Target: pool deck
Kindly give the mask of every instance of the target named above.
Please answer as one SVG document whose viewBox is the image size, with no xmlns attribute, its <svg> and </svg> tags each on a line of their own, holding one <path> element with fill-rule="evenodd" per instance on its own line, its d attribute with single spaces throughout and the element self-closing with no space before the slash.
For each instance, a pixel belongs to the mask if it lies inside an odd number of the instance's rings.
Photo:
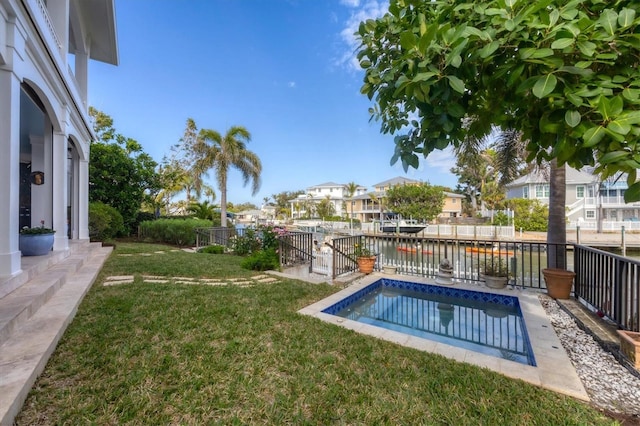
<svg viewBox="0 0 640 426">
<path fill-rule="evenodd" d="M 437 285 L 433 279 L 373 273 L 342 290 L 326 298 L 300 310 L 299 313 L 315 317 L 323 321 L 404 346 L 440 355 L 457 361 L 464 362 L 492 370 L 511 378 L 517 379 L 585 401 L 589 401 L 589 397 L 578 375 L 555 332 L 538 298 L 538 293 L 530 290 L 510 289 L 499 290 L 486 288 L 482 285 L 456 282 L 454 288 L 518 297 L 537 365 L 534 367 L 437 342 L 331 315 L 321 312 L 326 308 L 374 282 L 384 278 L 433 285 Z"/>
</svg>

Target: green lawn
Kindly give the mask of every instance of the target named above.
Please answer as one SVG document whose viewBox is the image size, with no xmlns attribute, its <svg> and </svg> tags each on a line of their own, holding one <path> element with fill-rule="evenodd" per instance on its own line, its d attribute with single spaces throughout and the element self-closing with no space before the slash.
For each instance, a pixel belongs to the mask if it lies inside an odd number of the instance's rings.
<svg viewBox="0 0 640 426">
<path fill-rule="evenodd" d="M 17 424 L 41 424 L 350 424 L 537 425 L 614 424 L 611 420 L 582 402 L 479 368 L 369 337 L 295 313 L 301 308 L 338 290 L 334 287 L 287 280 L 250 287 L 142 283 L 140 274 L 199 277 L 245 277 L 256 274 L 239 268 L 240 259 L 234 256 L 171 252 L 167 246 L 121 243 L 111 256 L 27 400 Z M 100 285 L 106 276 L 136 274 L 135 283 L 108 287 Z"/>
</svg>

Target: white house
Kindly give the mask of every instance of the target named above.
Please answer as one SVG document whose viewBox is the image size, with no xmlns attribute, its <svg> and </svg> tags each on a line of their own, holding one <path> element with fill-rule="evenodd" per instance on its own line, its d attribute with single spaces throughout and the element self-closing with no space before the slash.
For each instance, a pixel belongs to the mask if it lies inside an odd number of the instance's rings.
<svg viewBox="0 0 640 426">
<path fill-rule="evenodd" d="M 624 200 L 624 193 L 627 187 L 626 176 L 620 175 L 604 180 L 592 173 L 592 169 L 586 167 L 581 171 L 566 166 L 566 194 L 567 217 L 571 224 L 582 224 L 586 227 L 596 228 L 597 219 L 615 222 L 640 219 L 640 202 L 626 204 Z M 533 172 L 506 185 L 507 189 L 507 198 L 515 198 L 536 199 L 545 204 L 549 204 L 549 177 L 543 172 Z"/>
<path fill-rule="evenodd" d="M 306 188 L 306 193 L 301 195 L 294 199 L 289 201 L 291 208 L 291 218 L 299 218 L 305 216 L 308 209 L 326 199 L 327 199 L 333 204 L 335 211 L 335 215 L 339 216 L 348 215 L 352 210 L 346 205 L 349 199 L 346 184 L 342 184 L 331 182 L 321 184 Z M 367 188 L 362 186 L 358 185 L 352 198 L 367 193 Z"/>
<path fill-rule="evenodd" d="M 21 255 L 18 242 L 19 228 L 26 226 L 39 226 L 43 220 L 46 226 L 56 229 L 54 250 L 69 250 L 69 239 L 88 239 L 88 166 L 90 141 L 93 135 L 87 104 L 88 64 L 89 59 L 117 65 L 118 57 L 114 0 L 0 0 L 0 151 L 0 196 L 3 201 L 0 205 L 0 276 L 17 275 L 21 269 Z"/>
</svg>

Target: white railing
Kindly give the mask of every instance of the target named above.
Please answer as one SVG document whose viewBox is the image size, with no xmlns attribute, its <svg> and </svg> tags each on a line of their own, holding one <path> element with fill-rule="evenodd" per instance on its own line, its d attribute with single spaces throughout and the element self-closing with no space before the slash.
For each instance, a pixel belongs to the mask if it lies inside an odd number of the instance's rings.
<svg viewBox="0 0 640 426">
<path fill-rule="evenodd" d="M 43 18 L 58 49 L 61 50 L 62 48 L 62 44 L 59 39 L 56 32 L 50 17 L 45 3 L 41 0 L 35 0 L 42 14 Z"/>
<path fill-rule="evenodd" d="M 620 231 L 624 227 L 626 231 L 640 231 L 640 221 L 602 221 L 602 231 Z M 598 225 L 597 221 L 572 221 L 567 224 L 567 229 L 571 229 L 575 230 L 578 226 L 582 230 L 598 230 Z"/>
<path fill-rule="evenodd" d="M 312 272 L 318 274 L 329 276 L 331 276 L 333 271 L 333 253 L 330 251 L 315 251 L 313 255 L 312 266 Z"/>
</svg>

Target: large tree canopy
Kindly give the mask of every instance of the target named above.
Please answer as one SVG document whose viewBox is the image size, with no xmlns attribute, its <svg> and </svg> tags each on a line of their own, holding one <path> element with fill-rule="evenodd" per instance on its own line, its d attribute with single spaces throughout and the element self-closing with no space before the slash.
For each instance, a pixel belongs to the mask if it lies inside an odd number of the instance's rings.
<svg viewBox="0 0 640 426">
<path fill-rule="evenodd" d="M 638 70 L 640 39 L 640 3 L 629 1 L 573 0 L 482 0 L 470 2 L 451 1 L 391 0 L 388 14 L 381 18 L 361 23 L 358 33 L 362 43 L 357 57 L 366 72 L 361 91 L 376 102 L 370 113 L 382 122 L 382 132 L 397 134 L 392 164 L 400 158 L 405 168 L 418 166 L 420 153 L 425 156 L 435 150 L 458 144 L 469 134 L 481 137 L 489 132 L 492 124 L 521 131 L 528 144 L 529 160 L 557 160 L 559 165 L 566 163 L 578 169 L 585 165 L 595 165 L 605 178 L 619 170 L 628 173 L 629 188 L 625 194 L 626 201 L 640 200 L 640 183 L 636 182 L 636 171 L 640 164 L 640 74 Z M 463 125 L 464 116 L 472 119 L 471 125 Z"/>
<path fill-rule="evenodd" d="M 386 205 L 389 210 L 406 218 L 410 218 L 418 220 L 429 221 L 438 216 L 442 211 L 445 199 L 444 188 L 439 186 L 433 186 L 427 183 L 423 183 L 418 185 L 397 185 L 390 188 L 386 193 Z"/>
<path fill-rule="evenodd" d="M 492 126 L 520 131 L 527 144 L 528 160 L 550 161 L 550 204 L 547 238 L 551 249 L 562 249 L 566 239 L 565 208 L 565 162 L 578 169 L 585 165 L 594 165 L 604 178 L 620 171 L 628 173 L 628 189 L 625 193 L 626 202 L 640 200 L 640 182 L 636 182 L 636 172 L 640 164 L 640 146 L 637 142 L 640 131 L 640 75 L 638 71 L 640 32 L 639 3 L 630 1 L 574 0 L 505 0 L 451 1 L 391 0 L 388 13 L 381 18 L 361 23 L 358 32 L 361 42 L 358 58 L 366 73 L 361 91 L 376 102 L 370 113 L 382 122 L 382 132 L 396 134 L 392 164 L 401 159 L 405 169 L 419 166 L 419 154 L 426 156 L 434 150 L 458 145 L 468 137 L 482 138 L 490 132 Z M 549 252 L 550 267 L 564 267 L 564 256 Z"/>
</svg>

